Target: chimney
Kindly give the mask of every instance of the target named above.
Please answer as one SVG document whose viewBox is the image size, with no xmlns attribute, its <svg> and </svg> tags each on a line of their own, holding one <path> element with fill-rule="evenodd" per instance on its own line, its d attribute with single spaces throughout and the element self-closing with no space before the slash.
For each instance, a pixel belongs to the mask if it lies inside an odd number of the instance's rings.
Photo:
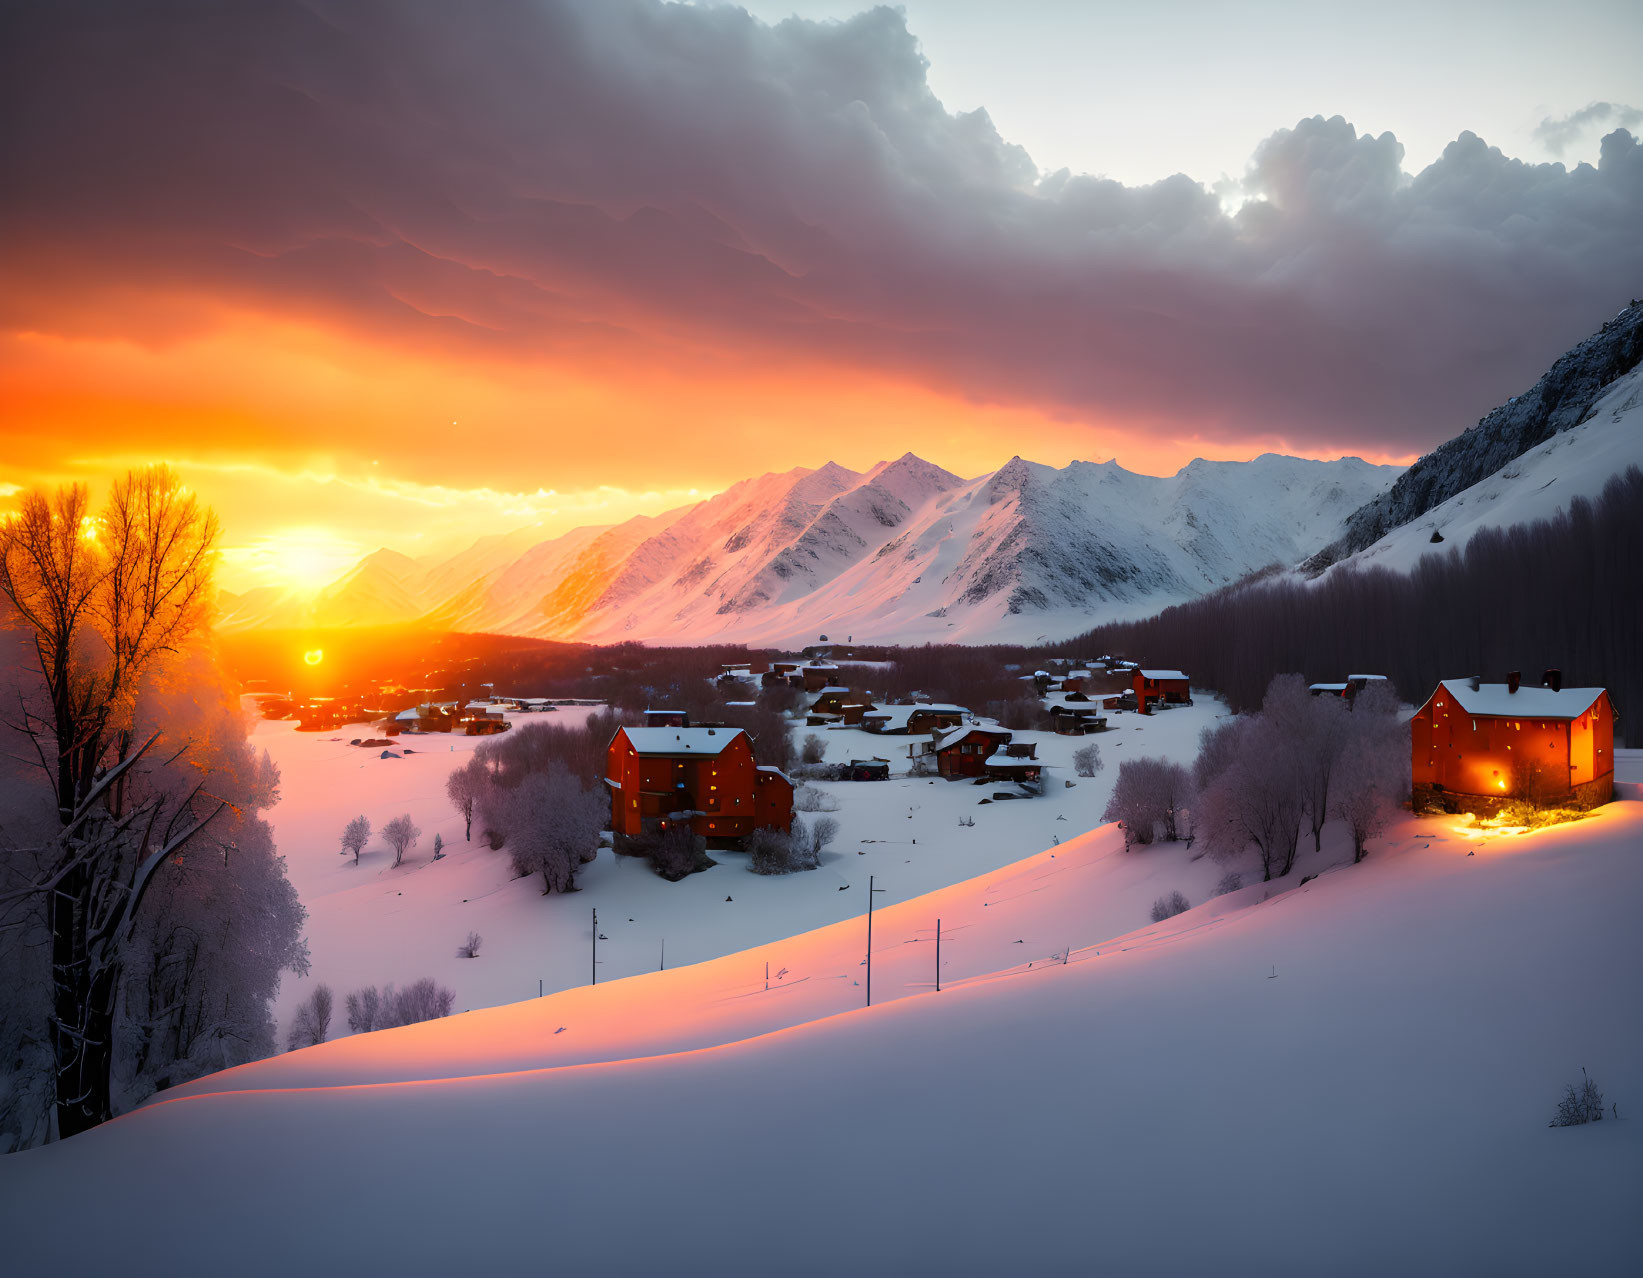
<svg viewBox="0 0 1643 1278">
<path fill-rule="evenodd" d="M 1521 672 L 1515 670 L 1508 673 L 1507 678 L 1507 682 L 1509 694 L 1514 694 L 1518 691 L 1521 681 Z"/>
<path fill-rule="evenodd" d="M 1481 677 L 1477 675 L 1472 675 L 1469 680 L 1470 689 L 1475 692 L 1479 690 L 1481 681 Z"/>
<path fill-rule="evenodd" d="M 1561 690 L 1562 678 L 1561 669 L 1548 669 L 1543 672 L 1542 686 L 1547 687 L 1556 692 Z"/>
</svg>

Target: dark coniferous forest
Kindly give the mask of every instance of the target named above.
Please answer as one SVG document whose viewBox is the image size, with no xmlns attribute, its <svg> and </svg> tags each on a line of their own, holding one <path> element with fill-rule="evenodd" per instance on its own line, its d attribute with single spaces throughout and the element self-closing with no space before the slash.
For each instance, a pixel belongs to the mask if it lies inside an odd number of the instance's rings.
<svg viewBox="0 0 1643 1278">
<path fill-rule="evenodd" d="M 1433 551 L 1407 575 L 1380 568 L 1339 568 L 1316 582 L 1278 573 L 1253 579 L 1140 621 L 1103 625 L 1072 642 L 1071 649 L 1129 654 L 1150 665 L 1178 667 L 1191 673 L 1194 685 L 1218 690 L 1239 711 L 1255 709 L 1274 672 L 1298 671 L 1314 681 L 1338 681 L 1355 672 L 1386 674 L 1406 701 L 1419 705 L 1441 679 L 1479 675 L 1493 682 L 1514 669 L 1536 683 L 1545 668 L 1561 669 L 1565 686 L 1607 686 L 1618 710 L 1617 743 L 1643 747 L 1643 471 L 1631 466 L 1592 501 L 1579 499 L 1550 519 L 1479 532 L 1462 548 Z"/>
</svg>

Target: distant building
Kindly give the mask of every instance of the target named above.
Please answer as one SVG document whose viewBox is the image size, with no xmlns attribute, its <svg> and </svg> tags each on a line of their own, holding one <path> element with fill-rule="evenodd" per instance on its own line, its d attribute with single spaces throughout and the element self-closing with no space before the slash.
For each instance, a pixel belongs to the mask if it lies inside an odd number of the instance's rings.
<svg viewBox="0 0 1643 1278">
<path fill-rule="evenodd" d="M 1188 676 L 1181 671 L 1164 669 L 1135 669 L 1132 676 L 1132 686 L 1136 702 L 1136 709 L 1141 713 L 1151 713 L 1153 706 L 1159 704 L 1191 704 L 1190 683 Z"/>
<path fill-rule="evenodd" d="M 1036 759 L 1036 744 L 1010 741 L 1005 743 L 983 761 L 984 775 L 990 779 L 1012 781 L 1033 785 L 1040 781 L 1043 765 Z"/>
<path fill-rule="evenodd" d="M 1107 720 L 1098 707 L 1092 704 L 1080 705 L 1057 705 L 1050 706 L 1051 726 L 1058 735 L 1083 735 L 1106 730 Z"/>
<path fill-rule="evenodd" d="M 876 781 L 889 779 L 889 761 L 875 757 L 867 760 L 850 760 L 845 768 L 844 779 L 854 781 Z"/>
<path fill-rule="evenodd" d="M 714 843 L 740 839 L 762 826 L 790 830 L 793 818 L 793 783 L 777 768 L 755 765 L 749 736 L 739 728 L 646 726 L 618 728 L 607 750 L 606 782 L 611 798 L 611 828 L 619 838 L 631 838 L 658 829 L 667 821 L 687 821 L 695 833 Z"/>
<path fill-rule="evenodd" d="M 865 731 L 889 735 L 923 735 L 942 729 L 959 726 L 969 712 L 963 707 L 949 704 L 919 704 L 880 706 L 861 715 L 861 725 Z"/>
<path fill-rule="evenodd" d="M 1487 684 L 1475 679 L 1444 680 L 1410 721 L 1412 778 L 1416 805 L 1491 815 L 1507 800 L 1524 797 L 1548 805 L 1574 804 L 1594 806 L 1613 799 L 1613 751 L 1614 707 L 1606 688 L 1562 688 L 1560 672 L 1548 670 L 1540 687 L 1524 686 L 1515 671 L 1504 683 Z"/>
</svg>

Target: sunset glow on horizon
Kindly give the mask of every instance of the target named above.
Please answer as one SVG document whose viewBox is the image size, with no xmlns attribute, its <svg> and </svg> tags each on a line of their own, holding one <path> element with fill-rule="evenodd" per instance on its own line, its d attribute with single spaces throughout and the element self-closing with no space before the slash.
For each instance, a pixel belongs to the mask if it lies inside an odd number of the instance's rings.
<svg viewBox="0 0 1643 1278">
<path fill-rule="evenodd" d="M 31 125 L 9 144 L 17 194 L 5 206 L 0 315 L 0 509 L 31 484 L 106 483 L 130 466 L 168 461 L 223 518 L 222 586 L 317 591 L 374 550 L 446 555 L 486 535 L 538 528 L 543 538 L 683 507 L 764 472 L 836 463 L 860 472 L 909 451 L 966 478 L 992 472 L 1015 455 L 1059 467 L 1079 458 L 1167 476 L 1195 457 L 1243 461 L 1265 452 L 1405 464 L 1532 381 L 1549 359 L 1599 324 L 1643 274 L 1633 212 L 1643 180 L 1633 106 L 1571 102 L 1537 134 L 1564 162 L 1526 163 L 1465 132 L 1416 171 L 1376 119 L 1277 116 L 1236 180 L 1208 172 L 1134 185 L 1043 167 L 983 112 L 943 105 L 968 91 L 926 56 L 963 68 L 986 15 L 960 7 L 849 14 L 819 2 L 800 14 L 650 3 L 497 5 L 478 23 L 442 6 L 308 7 L 258 0 L 181 31 L 185 17 L 105 9 L 110 42 L 85 44 L 85 24 L 36 11 L 16 34 Z M 1029 92 L 1004 74 L 998 92 Z"/>
</svg>

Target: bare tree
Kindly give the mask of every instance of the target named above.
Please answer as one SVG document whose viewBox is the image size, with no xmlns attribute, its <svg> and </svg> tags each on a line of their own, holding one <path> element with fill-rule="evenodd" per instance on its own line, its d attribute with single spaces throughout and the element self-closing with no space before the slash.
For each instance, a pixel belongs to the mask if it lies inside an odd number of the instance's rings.
<svg viewBox="0 0 1643 1278">
<path fill-rule="evenodd" d="M 1371 686 L 1358 696 L 1350 717 L 1351 733 L 1340 761 L 1331 812 L 1342 820 L 1352 838 L 1355 863 L 1364 860 L 1367 840 L 1385 828 L 1395 816 L 1405 796 L 1409 794 L 1411 762 L 1409 728 L 1401 719 L 1394 694 Z"/>
<path fill-rule="evenodd" d="M 477 958 L 483 940 L 481 935 L 475 931 L 470 931 L 466 940 L 456 951 L 456 956 L 466 958 Z"/>
<path fill-rule="evenodd" d="M 317 1045 L 326 1041 L 333 1009 L 333 996 L 329 986 L 322 983 L 315 988 L 307 999 L 297 1008 L 287 1040 L 287 1050 L 295 1050 L 302 1047 Z"/>
<path fill-rule="evenodd" d="M 1087 743 L 1075 751 L 1073 757 L 1074 768 L 1079 777 L 1093 778 L 1104 766 L 1097 743 Z"/>
<path fill-rule="evenodd" d="M 397 867 L 401 864 L 406 851 L 415 845 L 422 833 L 421 829 L 415 825 L 409 814 L 403 814 L 390 821 L 383 827 L 382 836 L 394 852 L 393 866 Z"/>
<path fill-rule="evenodd" d="M 823 762 L 825 756 L 826 744 L 824 738 L 813 733 L 805 736 L 800 751 L 799 762 L 806 764 L 815 764 Z"/>
<path fill-rule="evenodd" d="M 362 850 L 369 842 L 372 832 L 371 823 L 363 814 L 349 821 L 345 827 L 340 839 L 343 854 L 353 852 L 354 864 L 358 864 Z"/>
<path fill-rule="evenodd" d="M 39 894 L 45 902 L 51 950 L 53 1005 L 50 1023 L 58 1135 L 69 1136 L 111 1117 L 115 1014 L 124 950 L 155 872 L 227 805 L 211 799 L 203 778 L 182 795 L 149 795 L 133 802 L 134 770 L 163 734 L 157 729 L 138 741 L 133 710 L 146 681 L 200 633 L 206 624 L 217 524 L 165 467 L 152 467 L 117 480 L 102 512 L 94 519 L 84 486 L 26 493 L 14 517 L 0 523 L 0 588 L 28 631 L 47 709 L 38 716 L 25 700 L 14 728 L 28 739 L 54 793 L 60 831 L 50 847 L 40 851 L 41 876 L 7 896 Z M 190 746 L 174 742 L 173 760 Z"/>
<path fill-rule="evenodd" d="M 1191 907 L 1190 902 L 1178 889 L 1156 899 L 1151 909 L 1151 918 L 1154 924 L 1188 911 Z"/>
<path fill-rule="evenodd" d="M 1321 851 L 1321 831 L 1331 814 L 1334 779 L 1353 725 L 1346 701 L 1336 696 L 1312 696 L 1304 678 L 1296 673 L 1276 676 L 1270 683 L 1262 703 L 1261 716 L 1295 745 L 1296 782 L 1299 788 L 1304 813 L 1314 838 L 1314 852 Z"/>
<path fill-rule="evenodd" d="M 448 798 L 465 823 L 465 841 L 471 841 L 473 817 L 477 806 L 489 791 L 492 785 L 491 774 L 477 751 L 463 766 L 452 771 L 447 779 L 446 790 Z"/>
</svg>

